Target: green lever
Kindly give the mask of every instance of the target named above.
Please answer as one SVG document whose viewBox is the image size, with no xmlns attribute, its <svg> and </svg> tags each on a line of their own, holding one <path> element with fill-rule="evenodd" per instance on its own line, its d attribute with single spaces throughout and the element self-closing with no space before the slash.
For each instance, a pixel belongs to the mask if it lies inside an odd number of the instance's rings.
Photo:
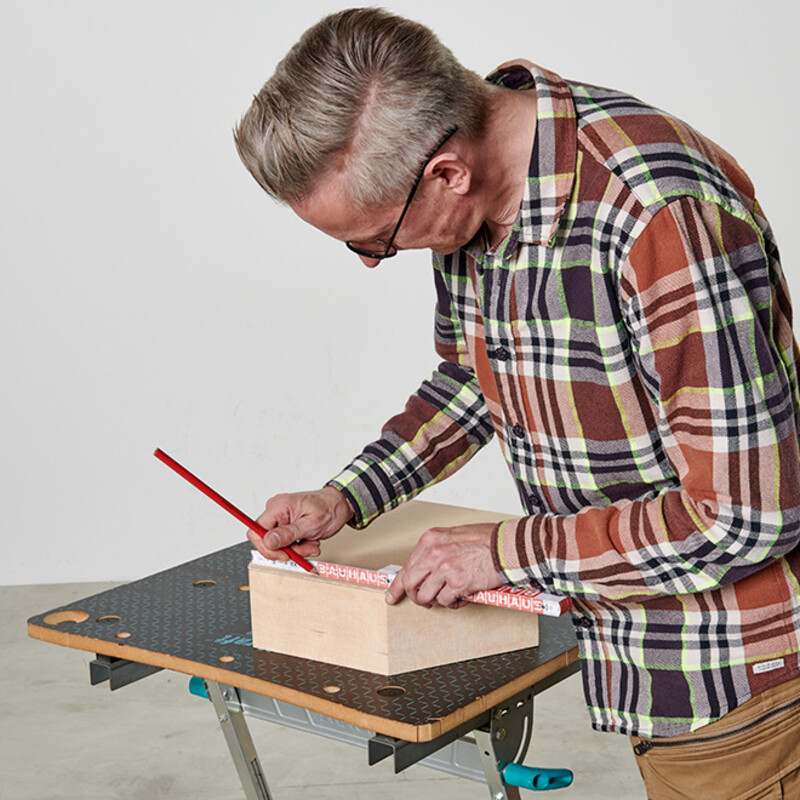
<svg viewBox="0 0 800 800">
<path fill-rule="evenodd" d="M 503 769 L 503 779 L 508 785 L 538 791 L 566 788 L 572 784 L 574 774 L 568 769 L 546 769 L 529 767 L 512 762 Z"/>
</svg>

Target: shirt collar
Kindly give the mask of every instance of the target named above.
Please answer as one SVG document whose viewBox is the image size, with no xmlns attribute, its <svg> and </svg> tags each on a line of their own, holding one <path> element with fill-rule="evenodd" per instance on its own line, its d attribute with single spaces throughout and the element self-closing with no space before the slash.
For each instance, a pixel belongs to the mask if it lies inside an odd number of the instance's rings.
<svg viewBox="0 0 800 800">
<path fill-rule="evenodd" d="M 511 256 L 519 243 L 554 246 L 562 214 L 574 184 L 577 147 L 577 130 L 574 106 L 569 88 L 560 76 L 528 61 L 516 60 L 500 66 L 487 80 L 507 88 L 526 89 L 534 85 L 537 93 L 537 125 L 525 192 L 513 233 L 503 248 L 505 256 Z"/>
</svg>

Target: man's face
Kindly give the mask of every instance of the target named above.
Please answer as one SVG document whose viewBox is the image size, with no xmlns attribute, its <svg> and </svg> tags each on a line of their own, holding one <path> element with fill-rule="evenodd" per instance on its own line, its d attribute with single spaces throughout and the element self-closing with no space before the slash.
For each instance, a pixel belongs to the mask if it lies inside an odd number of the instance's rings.
<svg viewBox="0 0 800 800">
<path fill-rule="evenodd" d="M 449 192 L 441 180 L 423 180 L 393 241 L 397 249 L 429 249 L 442 253 L 450 253 L 466 244 L 475 236 L 481 221 L 472 219 L 470 204 L 465 198 Z M 309 197 L 289 203 L 300 218 L 324 233 L 342 242 L 363 242 L 388 241 L 403 210 L 403 202 L 386 207 L 361 211 L 349 200 L 345 191 L 341 172 L 331 172 Z M 377 266 L 381 260 L 360 255 L 356 255 L 369 269 Z"/>
</svg>

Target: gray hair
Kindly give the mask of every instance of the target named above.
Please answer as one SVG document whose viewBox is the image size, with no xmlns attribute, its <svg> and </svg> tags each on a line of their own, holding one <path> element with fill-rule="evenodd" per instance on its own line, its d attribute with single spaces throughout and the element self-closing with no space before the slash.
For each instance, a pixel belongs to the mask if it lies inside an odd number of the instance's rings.
<svg viewBox="0 0 800 800">
<path fill-rule="evenodd" d="M 360 207 L 388 205 L 406 195 L 424 158 L 449 127 L 457 125 L 461 134 L 477 138 L 482 130 L 487 102 L 488 85 L 475 73 L 463 67 L 428 27 L 376 8 L 349 9 L 326 17 L 306 31 L 277 67 L 235 129 L 234 138 L 241 160 L 268 195 L 285 202 L 309 196 L 320 179 L 332 169 L 343 169 L 349 196 Z"/>
</svg>

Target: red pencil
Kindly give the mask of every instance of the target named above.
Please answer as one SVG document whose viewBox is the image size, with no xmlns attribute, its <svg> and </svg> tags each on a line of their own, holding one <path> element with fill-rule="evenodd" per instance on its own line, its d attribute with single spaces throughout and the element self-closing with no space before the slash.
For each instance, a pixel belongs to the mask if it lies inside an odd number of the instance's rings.
<svg viewBox="0 0 800 800">
<path fill-rule="evenodd" d="M 227 511 L 247 527 L 263 538 L 267 530 L 262 527 L 255 521 L 246 515 L 209 486 L 159 448 L 154 451 L 154 456 L 167 465 Z M 315 572 L 314 567 L 308 561 L 288 547 L 282 548 L 282 550 L 297 564 L 308 572 Z"/>
</svg>

